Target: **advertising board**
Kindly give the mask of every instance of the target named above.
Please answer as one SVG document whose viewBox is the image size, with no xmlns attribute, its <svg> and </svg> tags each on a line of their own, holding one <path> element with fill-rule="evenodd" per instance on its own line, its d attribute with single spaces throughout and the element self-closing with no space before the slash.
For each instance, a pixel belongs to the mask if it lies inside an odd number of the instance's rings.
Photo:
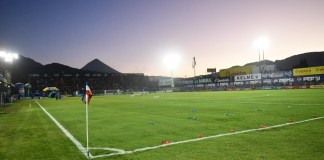
<svg viewBox="0 0 324 160">
<path fill-rule="evenodd" d="M 281 83 L 293 83 L 294 82 L 294 78 L 280 78 L 278 82 Z"/>
<path fill-rule="evenodd" d="M 300 76 L 315 75 L 319 75 L 324 74 L 324 66 L 319 66 L 315 67 L 311 67 L 303 68 L 293 69 L 293 76 Z"/>
<path fill-rule="evenodd" d="M 292 77 L 293 73 L 293 71 L 291 70 L 287 71 L 281 71 L 269 73 L 262 73 L 262 78 L 279 78 L 288 77 Z"/>
<path fill-rule="evenodd" d="M 310 88 L 316 88 L 320 89 L 324 88 L 324 85 L 310 85 Z"/>
<path fill-rule="evenodd" d="M 229 82 L 230 80 L 230 78 L 219 78 L 215 79 L 215 82 L 221 83 L 225 82 Z"/>
<path fill-rule="evenodd" d="M 240 75 L 235 76 L 234 79 L 236 81 L 248 81 L 257 80 L 261 80 L 261 75 L 259 72 L 258 74 L 254 74 Z"/>
<path fill-rule="evenodd" d="M 199 78 L 201 79 L 196 79 L 195 82 L 195 84 L 207 83 L 211 83 L 212 81 L 212 79 L 210 78 Z"/>
<path fill-rule="evenodd" d="M 299 82 L 308 82 L 319 81 L 324 80 L 324 76 L 303 76 L 299 77 L 296 77 L 296 81 Z"/>
<path fill-rule="evenodd" d="M 219 74 L 221 78 L 222 77 L 227 77 L 239 75 L 251 74 L 255 65 L 249 65 L 245 66 L 239 67 L 234 67 L 227 69 L 221 69 Z"/>
</svg>

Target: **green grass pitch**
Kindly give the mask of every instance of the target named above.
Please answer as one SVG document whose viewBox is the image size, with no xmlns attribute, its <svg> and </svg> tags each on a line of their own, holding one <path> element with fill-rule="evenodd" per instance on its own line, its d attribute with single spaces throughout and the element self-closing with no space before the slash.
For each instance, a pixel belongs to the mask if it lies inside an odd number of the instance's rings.
<svg viewBox="0 0 324 160">
<path fill-rule="evenodd" d="M 287 123 L 291 121 L 300 121 L 324 116 L 324 89 L 302 89 L 301 90 L 237 91 L 170 93 L 145 94 L 140 96 L 121 95 L 115 96 L 93 96 L 89 108 L 89 141 L 90 147 L 108 148 L 115 148 L 130 151 L 141 148 L 161 145 L 163 141 L 178 142 L 198 138 L 200 134 L 206 137 L 221 134 L 227 134 L 230 130 L 241 131 L 267 126 L 272 126 Z M 145 151 L 99 158 L 95 159 L 139 160 L 146 159 L 154 160 L 167 159 L 259 159 L 324 159 L 324 118 L 312 121 L 265 130 L 226 136 L 164 147 Z M 87 159 L 41 109 L 33 100 L 22 100 L 0 109 L 0 159 Z M 60 100 L 44 98 L 37 101 L 84 146 L 86 146 L 85 117 L 85 106 L 81 101 L 80 97 L 71 98 L 67 97 Z M 93 156 L 114 153 L 113 151 L 91 149 L 90 151 Z"/>
</svg>

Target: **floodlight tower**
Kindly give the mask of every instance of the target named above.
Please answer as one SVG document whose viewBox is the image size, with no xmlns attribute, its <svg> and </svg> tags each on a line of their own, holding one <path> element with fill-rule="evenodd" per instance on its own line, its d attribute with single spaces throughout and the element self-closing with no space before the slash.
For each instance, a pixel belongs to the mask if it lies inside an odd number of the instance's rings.
<svg viewBox="0 0 324 160">
<path fill-rule="evenodd" d="M 255 41 L 254 46 L 258 49 L 259 57 L 259 70 L 261 73 L 260 68 L 261 54 L 262 52 L 262 61 L 264 61 L 264 52 L 265 48 L 267 48 L 269 43 L 268 39 L 265 37 L 260 37 L 259 39 Z"/>
<path fill-rule="evenodd" d="M 167 55 L 166 55 L 164 59 L 164 62 L 166 66 L 170 71 L 171 69 L 171 87 L 174 88 L 174 82 L 173 73 L 175 69 L 178 65 L 180 61 L 180 57 L 179 54 L 175 53 L 171 53 Z"/>
<path fill-rule="evenodd" d="M 196 59 L 197 58 L 193 57 L 192 67 L 194 70 L 194 78 L 196 75 Z"/>
<path fill-rule="evenodd" d="M 0 58 L 3 58 L 4 62 L 10 65 L 12 65 L 12 63 L 14 59 L 18 59 L 18 54 L 16 53 L 4 51 L 0 51 Z M 8 89 L 7 92 L 9 96 L 11 92 L 10 93 L 11 78 L 11 74 L 10 69 L 6 68 L 4 64 L 3 66 L 0 66 L 3 68 L 4 72 L 4 77 L 7 82 L 7 84 L 6 84 Z"/>
</svg>

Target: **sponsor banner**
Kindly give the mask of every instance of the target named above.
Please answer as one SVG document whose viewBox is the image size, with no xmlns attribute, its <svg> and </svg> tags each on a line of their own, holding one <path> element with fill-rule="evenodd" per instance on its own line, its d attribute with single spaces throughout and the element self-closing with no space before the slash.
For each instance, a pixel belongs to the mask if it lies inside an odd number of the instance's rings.
<svg viewBox="0 0 324 160">
<path fill-rule="evenodd" d="M 311 87 L 309 86 L 285 86 L 282 88 L 287 89 L 306 89 Z"/>
<path fill-rule="evenodd" d="M 216 68 L 207 68 L 207 72 L 216 72 Z"/>
<path fill-rule="evenodd" d="M 296 77 L 296 81 L 299 82 L 306 82 L 319 81 L 324 80 L 324 76 L 305 76 L 301 77 Z"/>
<path fill-rule="evenodd" d="M 221 83 L 225 82 L 229 82 L 231 80 L 228 78 L 219 78 L 215 80 L 216 82 Z"/>
<path fill-rule="evenodd" d="M 229 86 L 229 83 L 219 83 L 219 86 Z"/>
<path fill-rule="evenodd" d="M 204 86 L 204 84 L 196 84 L 198 85 L 194 85 L 199 88 L 203 88 Z"/>
<path fill-rule="evenodd" d="M 270 79 L 264 79 L 263 78 L 262 83 L 271 84 L 272 82 L 272 80 Z"/>
<path fill-rule="evenodd" d="M 219 74 L 221 78 L 222 77 L 228 77 L 232 76 L 241 75 L 251 74 L 255 65 L 246 65 L 248 66 L 238 67 L 234 67 L 227 69 L 221 69 Z"/>
<path fill-rule="evenodd" d="M 257 74 L 252 74 L 242 75 L 238 75 L 234 77 L 235 81 L 248 81 L 257 80 L 261 80 L 261 74 L 259 73 Z"/>
<path fill-rule="evenodd" d="M 324 66 L 318 66 L 316 67 L 311 67 L 303 68 L 293 69 L 293 75 L 296 76 L 300 76 L 315 75 L 319 75 L 324 74 Z"/>
<path fill-rule="evenodd" d="M 211 83 L 212 81 L 212 79 L 210 78 L 199 78 L 201 79 L 196 79 L 195 82 L 195 84 L 207 83 Z"/>
<path fill-rule="evenodd" d="M 280 83 L 293 83 L 294 82 L 294 78 L 282 78 L 277 81 Z"/>
<path fill-rule="evenodd" d="M 234 82 L 234 85 L 244 85 L 244 82 L 240 81 L 236 82 Z"/>
<path fill-rule="evenodd" d="M 262 73 L 262 78 L 279 78 L 288 77 L 292 77 L 293 73 L 291 69 L 290 71 L 283 71 L 268 73 Z"/>
<path fill-rule="evenodd" d="M 310 77 L 303 77 L 303 81 L 305 82 L 306 81 L 320 81 L 321 79 L 321 77 L 319 76 L 312 76 Z"/>
<path fill-rule="evenodd" d="M 208 83 L 210 84 L 206 84 L 205 87 L 215 87 L 217 85 L 214 83 Z"/>
<path fill-rule="evenodd" d="M 310 88 L 324 88 L 324 85 L 310 85 Z"/>
</svg>

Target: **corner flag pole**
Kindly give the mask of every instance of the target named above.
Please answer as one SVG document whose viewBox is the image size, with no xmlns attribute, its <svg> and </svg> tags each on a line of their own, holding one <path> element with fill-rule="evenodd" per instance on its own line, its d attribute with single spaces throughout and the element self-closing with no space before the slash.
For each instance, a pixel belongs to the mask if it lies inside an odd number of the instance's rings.
<svg viewBox="0 0 324 160">
<path fill-rule="evenodd" d="M 86 147 L 87 153 L 87 157 L 90 158 L 89 155 L 89 140 L 88 125 L 88 96 L 85 92 L 86 104 L 86 137 L 87 149 Z"/>
</svg>

